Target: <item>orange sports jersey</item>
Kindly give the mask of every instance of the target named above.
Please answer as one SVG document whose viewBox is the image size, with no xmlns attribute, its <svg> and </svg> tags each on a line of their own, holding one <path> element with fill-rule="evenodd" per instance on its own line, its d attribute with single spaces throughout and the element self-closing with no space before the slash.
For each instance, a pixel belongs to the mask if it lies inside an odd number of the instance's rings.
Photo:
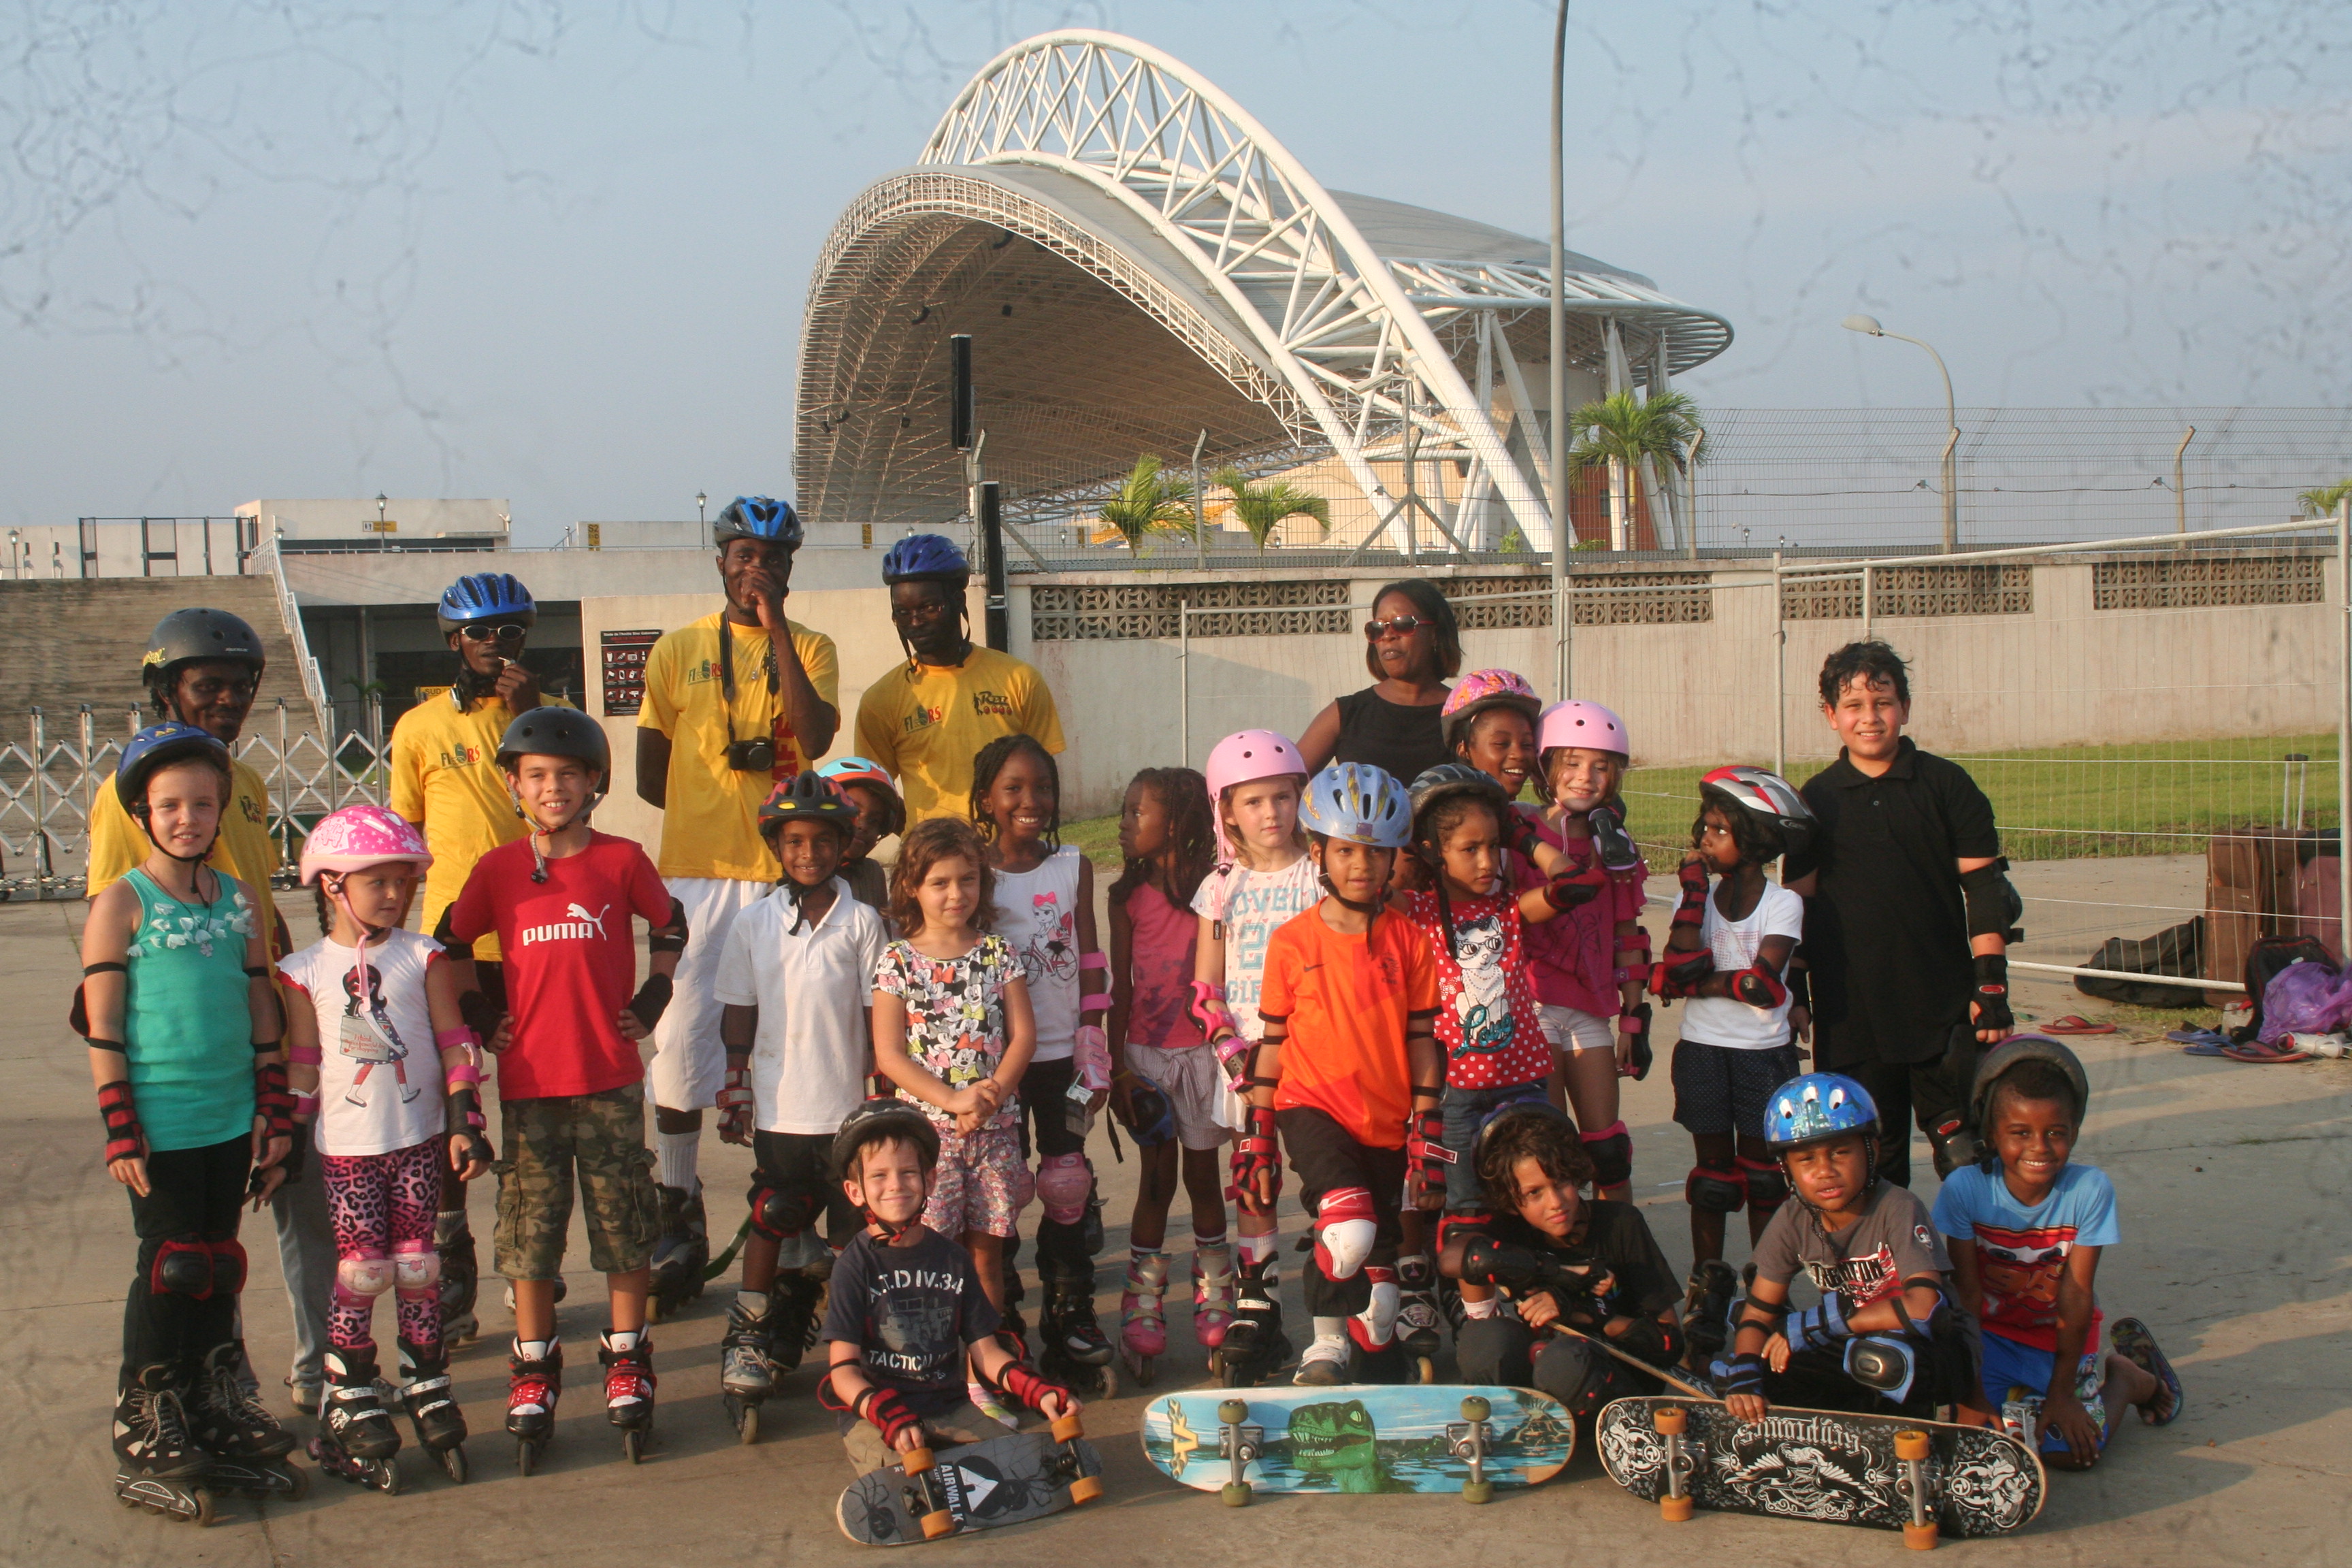
<svg viewBox="0 0 2352 1568">
<path fill-rule="evenodd" d="M 1439 1002 L 1436 965 L 1428 941 L 1410 920 L 1383 910 L 1364 937 L 1341 934 L 1325 922 L 1318 905 L 1280 926 L 1266 943 L 1259 1011 L 1262 1018 L 1287 1020 L 1275 1102 L 1276 1110 L 1307 1107 L 1329 1113 L 1363 1146 L 1390 1149 L 1402 1146 L 1412 1103 L 1412 1084 L 1406 1045 L 1409 1015 L 1433 1015 Z"/>
</svg>

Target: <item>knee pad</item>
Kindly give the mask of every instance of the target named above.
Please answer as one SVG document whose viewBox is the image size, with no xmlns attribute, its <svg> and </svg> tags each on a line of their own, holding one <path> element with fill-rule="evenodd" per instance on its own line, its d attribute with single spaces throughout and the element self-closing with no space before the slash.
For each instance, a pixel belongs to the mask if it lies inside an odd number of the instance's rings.
<svg viewBox="0 0 2352 1568">
<path fill-rule="evenodd" d="M 338 1261 L 336 1280 L 338 1289 L 352 1297 L 372 1298 L 384 1293 L 394 1286 L 396 1276 L 396 1266 L 389 1257 L 343 1258 Z"/>
<path fill-rule="evenodd" d="M 1038 1164 L 1034 1190 L 1044 1206 L 1046 1218 L 1059 1224 L 1075 1225 L 1083 1220 L 1093 1181 L 1083 1153 L 1072 1153 L 1045 1156 Z"/>
<path fill-rule="evenodd" d="M 1759 1163 L 1740 1155 L 1736 1162 L 1745 1190 L 1748 1208 L 1754 1215 L 1768 1217 L 1786 1201 L 1790 1191 L 1786 1176 L 1777 1163 Z"/>
<path fill-rule="evenodd" d="M 1348 1332 L 1356 1344 L 1368 1352 L 1377 1352 L 1391 1343 L 1401 1307 L 1401 1288 L 1395 1270 L 1376 1265 L 1364 1270 L 1370 1286 L 1370 1299 L 1365 1310 L 1347 1319 Z"/>
<path fill-rule="evenodd" d="M 1326 1278 L 1336 1282 L 1352 1278 L 1363 1268 L 1376 1239 L 1377 1226 L 1372 1197 L 1367 1189 L 1353 1187 L 1331 1190 L 1324 1194 L 1318 1207 L 1313 1248 L 1315 1262 Z"/>
<path fill-rule="evenodd" d="M 1445 1214 L 1439 1218 L 1435 1244 L 1437 1250 L 1441 1255 L 1453 1238 L 1491 1235 L 1492 1216 L 1482 1213 L 1461 1215 Z"/>
<path fill-rule="evenodd" d="M 1705 1212 L 1728 1215 L 1739 1211 L 1746 1200 L 1747 1187 L 1738 1168 L 1721 1169 L 1696 1166 L 1686 1175 L 1685 1202 L 1690 1207 Z"/>
<path fill-rule="evenodd" d="M 162 1243 L 150 1268 L 149 1289 L 155 1294 L 168 1294 L 198 1300 L 209 1300 L 215 1288 L 214 1257 L 209 1244 L 194 1235 L 166 1238 Z"/>
<path fill-rule="evenodd" d="M 1616 1186 L 1629 1181 L 1632 1172 L 1632 1146 L 1629 1131 L 1622 1120 L 1601 1131 L 1580 1133 L 1580 1138 L 1594 1166 L 1596 1188 Z"/>
<path fill-rule="evenodd" d="M 1849 1340 L 1844 1346 L 1843 1367 L 1850 1378 L 1895 1403 L 1901 1404 L 1910 1391 L 1917 1371 L 1916 1353 L 1907 1342 L 1893 1336 L 1864 1335 Z"/>
<path fill-rule="evenodd" d="M 772 1186 L 753 1187 L 749 1200 L 751 1228 L 761 1237 L 782 1242 L 800 1236 L 819 1212 L 820 1205 L 814 1195 L 805 1191 L 787 1192 Z"/>
<path fill-rule="evenodd" d="M 214 1293 L 233 1296 L 240 1294 L 246 1282 L 247 1268 L 247 1253 L 240 1241 L 231 1238 L 206 1242 L 206 1247 L 211 1256 Z"/>
<path fill-rule="evenodd" d="M 1013 1163 L 1008 1184 L 1010 1204 L 1015 1219 L 1028 1207 L 1037 1195 L 1034 1178 L 1025 1163 L 1017 1160 Z"/>
<path fill-rule="evenodd" d="M 436 1289 L 441 1276 L 439 1255 L 427 1241 L 396 1243 L 392 1259 L 396 1290 L 406 1295 Z"/>
</svg>

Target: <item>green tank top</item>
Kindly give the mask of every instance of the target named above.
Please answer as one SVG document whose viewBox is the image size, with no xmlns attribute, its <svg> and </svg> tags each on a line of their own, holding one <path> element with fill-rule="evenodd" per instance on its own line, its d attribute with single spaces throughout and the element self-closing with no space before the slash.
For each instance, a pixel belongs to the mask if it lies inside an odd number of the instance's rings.
<svg viewBox="0 0 2352 1568">
<path fill-rule="evenodd" d="M 255 914 L 242 893 L 224 877 L 220 899 L 207 904 L 183 902 L 135 868 L 125 877 L 141 899 L 141 914 L 127 952 L 126 1048 L 137 1111 L 152 1150 L 200 1148 L 250 1134 L 255 1107 L 252 1029 L 246 964 L 248 940 L 256 932 Z"/>
</svg>

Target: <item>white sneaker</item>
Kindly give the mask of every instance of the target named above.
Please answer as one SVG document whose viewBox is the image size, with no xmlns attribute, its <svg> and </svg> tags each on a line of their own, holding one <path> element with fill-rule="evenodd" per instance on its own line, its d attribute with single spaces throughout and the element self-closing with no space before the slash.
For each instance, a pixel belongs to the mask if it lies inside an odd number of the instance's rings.
<svg viewBox="0 0 2352 1568">
<path fill-rule="evenodd" d="M 985 1415 L 1012 1430 L 1017 1430 L 1020 1424 L 1019 1415 L 1004 1405 L 996 1392 L 977 1382 L 967 1380 L 968 1397 L 972 1405 Z"/>
<path fill-rule="evenodd" d="M 1349 1354 L 1349 1341 L 1343 1336 L 1318 1336 L 1312 1341 L 1304 1352 L 1293 1381 L 1296 1385 L 1331 1386 L 1346 1384 Z"/>
</svg>

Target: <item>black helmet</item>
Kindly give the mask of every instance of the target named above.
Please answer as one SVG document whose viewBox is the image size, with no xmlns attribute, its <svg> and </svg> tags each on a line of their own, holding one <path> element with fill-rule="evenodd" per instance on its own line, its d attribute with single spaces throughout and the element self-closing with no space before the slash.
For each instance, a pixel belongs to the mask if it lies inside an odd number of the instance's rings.
<svg viewBox="0 0 2352 1568">
<path fill-rule="evenodd" d="M 722 549 L 732 539 L 748 538 L 782 544 L 787 551 L 796 551 L 804 538 L 804 529 L 795 510 L 788 502 L 763 496 L 738 497 L 730 501 L 712 525 L 714 542 Z"/>
<path fill-rule="evenodd" d="M 603 779 L 610 779 L 609 744 L 600 724 L 583 712 L 571 708 L 542 707 L 526 711 L 510 721 L 500 741 L 496 764 L 503 771 L 512 771 L 519 757 L 528 754 L 551 755 L 575 758 L 590 763 Z"/>
<path fill-rule="evenodd" d="M 1500 784 L 1484 771 L 1459 762 L 1446 762 L 1429 767 L 1412 779 L 1409 790 L 1417 836 L 1421 831 L 1423 816 L 1434 805 L 1457 795 L 1474 795 L 1489 800 L 1499 809 L 1507 803 Z"/>
<path fill-rule="evenodd" d="M 835 1180 L 847 1180 L 855 1169 L 852 1163 L 866 1145 L 887 1138 L 907 1138 L 917 1143 L 924 1167 L 935 1166 L 940 1152 L 939 1130 L 912 1102 L 886 1096 L 865 1100 L 850 1113 L 834 1137 L 831 1151 L 831 1170 Z"/>
<path fill-rule="evenodd" d="M 759 832 L 772 841 L 785 821 L 812 819 L 832 824 L 846 839 L 855 837 L 858 814 L 856 805 L 830 781 L 815 772 L 801 772 L 780 783 L 757 812 Z"/>
<path fill-rule="evenodd" d="M 266 656 L 260 637 L 249 623 L 230 612 L 206 607 L 191 607 L 168 614 L 153 629 L 142 661 L 143 681 L 159 697 L 169 693 L 176 684 L 180 666 L 194 661 L 227 661 L 247 664 L 257 678 L 266 668 Z"/>
<path fill-rule="evenodd" d="M 2026 1061 L 2042 1060 L 2055 1066 L 2070 1083 L 2075 1096 L 2078 1118 L 2088 1108 L 2089 1086 L 2085 1070 L 2071 1048 L 2054 1038 L 2037 1033 L 2014 1034 L 1984 1050 L 1979 1060 L 1970 1092 L 1970 1124 L 1981 1134 L 1985 1132 L 1991 1097 L 2000 1079 Z"/>
</svg>

